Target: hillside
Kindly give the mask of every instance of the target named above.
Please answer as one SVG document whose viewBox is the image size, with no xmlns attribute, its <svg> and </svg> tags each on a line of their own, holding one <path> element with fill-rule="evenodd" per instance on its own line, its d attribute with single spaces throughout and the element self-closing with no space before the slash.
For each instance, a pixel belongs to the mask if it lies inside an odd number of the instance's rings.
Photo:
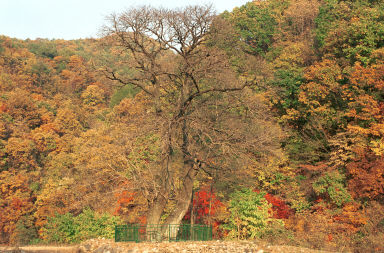
<svg viewBox="0 0 384 253">
<path fill-rule="evenodd" d="M 213 15 L 208 7 L 192 7 L 174 12 L 145 7 L 118 14 L 107 22 L 104 38 L 81 40 L 19 40 L 0 35 L 0 244 L 77 243 L 96 237 L 113 238 L 115 224 L 130 223 L 200 223 L 213 225 L 214 239 L 261 239 L 267 242 L 294 245 L 324 250 L 383 251 L 384 215 L 384 1 L 286 0 L 251 1 L 229 12 Z"/>
</svg>

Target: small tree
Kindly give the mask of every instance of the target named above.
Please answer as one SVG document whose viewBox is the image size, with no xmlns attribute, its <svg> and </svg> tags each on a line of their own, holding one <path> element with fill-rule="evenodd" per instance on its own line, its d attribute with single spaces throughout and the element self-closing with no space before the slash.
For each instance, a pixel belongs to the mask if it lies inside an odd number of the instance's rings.
<svg viewBox="0 0 384 253">
<path fill-rule="evenodd" d="M 268 223 L 271 219 L 268 210 L 272 207 L 264 197 L 266 193 L 260 192 L 261 193 L 255 192 L 248 188 L 244 188 L 235 192 L 231 196 L 231 198 L 229 206 L 229 210 L 231 214 L 229 218 L 228 223 L 225 227 L 230 230 L 229 237 L 233 237 L 239 239 L 246 239 L 250 238 L 252 239 L 260 237 L 268 228 Z"/>
</svg>

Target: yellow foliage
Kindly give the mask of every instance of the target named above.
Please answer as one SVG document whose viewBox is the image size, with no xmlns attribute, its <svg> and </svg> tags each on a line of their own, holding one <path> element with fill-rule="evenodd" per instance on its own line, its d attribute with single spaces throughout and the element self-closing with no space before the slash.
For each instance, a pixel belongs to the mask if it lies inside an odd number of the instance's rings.
<svg viewBox="0 0 384 253">
<path fill-rule="evenodd" d="M 379 139 L 381 140 L 373 140 L 370 142 L 371 146 L 370 145 L 371 150 L 376 154 L 374 155 L 380 156 L 384 155 L 384 143 L 383 139 Z"/>
<path fill-rule="evenodd" d="M 91 106 L 95 106 L 103 103 L 105 99 L 104 90 L 102 89 L 98 86 L 93 84 L 94 85 L 89 85 L 86 89 L 81 95 L 81 99 L 82 98 L 84 103 Z"/>
<path fill-rule="evenodd" d="M 30 170 L 38 167 L 37 161 L 35 159 L 36 147 L 33 141 L 28 139 L 11 137 L 8 141 L 6 146 L 5 146 L 8 157 L 11 161 L 10 165 L 16 169 L 26 169 Z"/>
<path fill-rule="evenodd" d="M 69 108 L 59 108 L 54 123 L 57 127 L 57 130 L 63 133 L 79 134 L 81 132 L 82 128 L 81 124 L 79 121 L 79 117 L 76 113 L 76 112 Z"/>
</svg>

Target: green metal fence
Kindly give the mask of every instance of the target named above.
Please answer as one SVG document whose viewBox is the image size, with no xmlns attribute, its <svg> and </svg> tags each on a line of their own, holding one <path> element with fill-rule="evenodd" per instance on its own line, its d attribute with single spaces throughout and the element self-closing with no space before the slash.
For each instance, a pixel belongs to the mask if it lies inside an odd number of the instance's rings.
<svg viewBox="0 0 384 253">
<path fill-rule="evenodd" d="M 212 226 L 196 224 L 193 225 L 189 224 L 176 224 L 162 225 L 158 224 L 150 225 L 134 225 L 119 225 L 115 227 L 115 242 L 126 242 L 133 241 L 131 242 L 152 241 L 205 241 L 212 240 Z"/>
</svg>

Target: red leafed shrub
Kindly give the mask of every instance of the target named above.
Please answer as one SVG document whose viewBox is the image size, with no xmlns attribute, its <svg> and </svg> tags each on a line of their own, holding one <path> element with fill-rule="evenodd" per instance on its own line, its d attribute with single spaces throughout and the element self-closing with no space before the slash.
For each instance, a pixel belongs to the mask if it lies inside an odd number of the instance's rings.
<svg viewBox="0 0 384 253">
<path fill-rule="evenodd" d="M 146 224 L 147 222 L 147 217 L 146 216 L 142 216 L 138 218 L 140 224 Z"/>
<path fill-rule="evenodd" d="M 285 219 L 289 218 L 289 216 L 293 214 L 293 211 L 284 201 L 277 197 L 271 194 L 267 193 L 265 196 L 265 198 L 271 205 L 272 203 L 272 208 L 273 218 L 280 219 Z"/>
<path fill-rule="evenodd" d="M 220 208 L 224 207 L 224 205 L 221 201 L 217 199 L 213 191 L 211 191 L 210 187 L 204 187 L 198 191 L 194 193 L 193 200 L 193 210 L 195 217 L 195 223 L 208 223 L 210 218 L 212 220 L 216 215 Z M 191 210 L 189 210 L 184 217 L 184 220 L 191 220 Z M 215 225 L 215 222 L 212 223 Z"/>
<path fill-rule="evenodd" d="M 0 103 L 0 113 L 5 112 L 8 110 L 7 105 L 1 102 Z"/>
<path fill-rule="evenodd" d="M 115 214 L 118 214 L 122 212 L 123 211 L 122 209 L 126 208 L 126 206 L 134 200 L 135 194 L 135 193 L 130 192 L 126 191 L 122 191 L 121 193 L 116 194 L 117 200 L 117 206 L 115 210 Z"/>
<path fill-rule="evenodd" d="M 124 220 L 129 223 L 138 223 L 142 224 L 146 223 L 146 219 L 145 214 L 148 211 L 145 204 L 145 198 L 137 192 L 131 192 L 125 190 L 115 195 L 117 199 L 117 203 L 116 208 L 114 214 L 123 217 Z"/>
<path fill-rule="evenodd" d="M 271 212 L 273 216 L 271 217 L 278 219 L 288 219 L 294 212 L 285 202 L 276 196 L 273 195 L 269 193 L 267 193 L 264 197 L 272 206 L 270 212 Z M 252 190 L 259 193 L 261 191 L 257 189 L 256 189 Z"/>
<path fill-rule="evenodd" d="M 211 187 L 207 186 L 202 188 L 198 191 L 193 194 L 193 204 L 184 217 L 185 222 L 191 222 L 191 208 L 193 211 L 193 222 L 196 224 L 208 224 L 212 225 L 213 237 L 218 239 L 224 237 L 225 231 L 220 226 L 224 221 L 228 214 L 225 205 L 219 200 L 218 200 Z"/>
</svg>

